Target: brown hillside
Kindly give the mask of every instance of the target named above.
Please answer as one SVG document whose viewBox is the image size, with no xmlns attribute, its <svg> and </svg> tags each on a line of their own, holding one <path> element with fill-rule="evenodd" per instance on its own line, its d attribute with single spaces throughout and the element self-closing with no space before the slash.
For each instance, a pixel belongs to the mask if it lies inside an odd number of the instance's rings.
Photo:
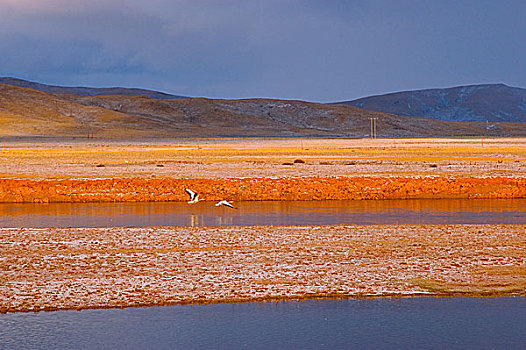
<svg viewBox="0 0 526 350">
<path fill-rule="evenodd" d="M 115 129 L 124 136 L 139 134 L 134 130 L 129 130 L 137 121 L 136 117 L 94 106 L 86 106 L 60 98 L 55 95 L 31 89 L 0 85 L 0 136 L 56 136 L 62 137 L 81 136 L 87 137 L 89 133 L 105 137 L 112 136 Z"/>
<path fill-rule="evenodd" d="M 114 95 L 102 96 L 83 96 L 52 94 L 31 89 L 4 85 L 0 85 L 0 136 L 92 137 L 121 139 L 153 137 L 271 136 L 323 136 L 368 137 L 370 133 L 370 118 L 377 118 L 377 137 L 479 136 L 517 136 L 526 135 L 526 124 L 495 124 L 488 130 L 486 124 L 449 122 L 421 118 L 407 117 L 367 111 L 351 106 L 264 99 L 230 100 L 196 99 L 159 100 L 147 97 Z"/>
</svg>

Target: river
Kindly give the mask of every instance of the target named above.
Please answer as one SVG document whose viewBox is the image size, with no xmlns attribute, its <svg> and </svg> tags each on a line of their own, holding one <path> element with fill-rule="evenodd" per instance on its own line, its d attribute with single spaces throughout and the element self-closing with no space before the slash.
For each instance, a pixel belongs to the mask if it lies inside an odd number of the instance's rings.
<svg viewBox="0 0 526 350">
<path fill-rule="evenodd" d="M 322 349 L 381 349 L 385 348 L 442 349 L 523 349 L 526 342 L 526 298 L 436 298 L 320 300 L 231 304 L 187 305 L 142 308 L 24 313 L 0 315 L 0 348 L 17 349 Z"/>
<path fill-rule="evenodd" d="M 234 203 L 237 209 L 215 206 L 213 202 L 201 202 L 191 205 L 179 202 L 99 203 L 4 204 L 0 204 L 0 227 L 126 227 L 169 226 L 222 226 L 239 225 L 243 226 L 266 225 L 289 225 L 374 224 L 519 224 L 526 223 L 526 199 L 411 199 L 405 200 L 322 201 L 250 201 Z"/>
</svg>

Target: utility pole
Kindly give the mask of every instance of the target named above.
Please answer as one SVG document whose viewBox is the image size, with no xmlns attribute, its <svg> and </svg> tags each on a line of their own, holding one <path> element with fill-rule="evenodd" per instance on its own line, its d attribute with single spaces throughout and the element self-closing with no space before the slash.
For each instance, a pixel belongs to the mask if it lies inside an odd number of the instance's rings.
<svg viewBox="0 0 526 350">
<path fill-rule="evenodd" d="M 369 118 L 371 123 L 370 126 L 370 138 L 373 139 L 373 138 L 376 139 L 376 122 L 378 118 L 376 117 L 372 118 Z"/>
</svg>

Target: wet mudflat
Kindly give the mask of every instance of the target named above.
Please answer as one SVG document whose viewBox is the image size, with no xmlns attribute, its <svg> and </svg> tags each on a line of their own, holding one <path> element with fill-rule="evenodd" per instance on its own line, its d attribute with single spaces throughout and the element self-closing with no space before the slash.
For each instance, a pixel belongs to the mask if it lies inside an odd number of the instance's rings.
<svg viewBox="0 0 526 350">
<path fill-rule="evenodd" d="M 41 311 L 67 309 L 101 308 L 223 302 L 382 296 L 434 295 L 439 296 L 464 295 L 524 295 L 526 288 L 526 224 L 514 225 L 366 225 L 284 226 L 173 227 L 51 228 L 0 228 L 0 312 Z"/>
</svg>

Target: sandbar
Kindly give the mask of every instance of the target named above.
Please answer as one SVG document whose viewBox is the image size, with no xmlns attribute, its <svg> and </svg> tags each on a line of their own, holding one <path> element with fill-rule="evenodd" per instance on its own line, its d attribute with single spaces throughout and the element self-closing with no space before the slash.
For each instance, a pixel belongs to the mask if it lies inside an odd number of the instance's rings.
<svg viewBox="0 0 526 350">
<path fill-rule="evenodd" d="M 68 309 L 111 308 L 198 303 L 265 301 L 314 298 L 342 298 L 464 295 L 475 296 L 526 295 L 526 225 L 334 225 L 330 226 L 271 226 L 194 228 L 190 227 L 92 228 L 0 228 L 0 312 L 45 311 Z"/>
</svg>

